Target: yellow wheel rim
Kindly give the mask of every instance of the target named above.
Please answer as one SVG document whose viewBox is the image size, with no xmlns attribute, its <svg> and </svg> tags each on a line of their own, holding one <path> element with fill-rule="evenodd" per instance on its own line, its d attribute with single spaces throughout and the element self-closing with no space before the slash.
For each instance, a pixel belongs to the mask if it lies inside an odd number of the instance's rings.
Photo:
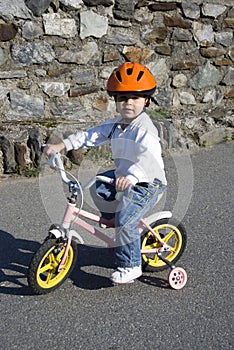
<svg viewBox="0 0 234 350">
<path fill-rule="evenodd" d="M 36 275 L 38 285 L 42 288 L 51 288 L 53 287 L 62 281 L 68 272 L 72 264 L 74 255 L 72 246 L 70 246 L 65 262 L 60 272 L 58 272 L 58 267 L 61 261 L 65 251 L 66 243 L 62 245 L 55 245 L 48 250 L 41 260 L 37 270 L 37 277 Z"/>
<path fill-rule="evenodd" d="M 164 242 L 168 244 L 171 248 L 170 252 L 163 253 L 163 256 L 170 262 L 174 260 L 179 253 L 182 247 L 182 235 L 180 231 L 176 226 L 169 224 L 163 224 L 157 226 L 153 229 L 155 233 L 161 236 Z M 152 234 L 151 232 L 146 233 L 142 242 L 142 250 L 147 249 L 160 248 L 162 245 Z M 166 265 L 156 254 L 152 253 L 148 253 L 146 254 L 142 254 L 142 259 L 149 265 L 153 267 L 161 267 Z"/>
</svg>

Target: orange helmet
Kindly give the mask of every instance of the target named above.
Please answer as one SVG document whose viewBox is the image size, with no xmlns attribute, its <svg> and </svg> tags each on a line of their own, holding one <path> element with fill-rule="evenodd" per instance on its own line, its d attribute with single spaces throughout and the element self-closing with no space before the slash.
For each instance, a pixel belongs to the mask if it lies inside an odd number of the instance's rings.
<svg viewBox="0 0 234 350">
<path fill-rule="evenodd" d="M 107 83 L 107 91 L 111 97 L 112 96 L 124 93 L 131 93 L 148 96 L 152 95 L 154 93 L 156 86 L 156 82 L 153 76 L 147 68 L 143 65 L 138 63 L 129 62 L 125 62 L 119 67 L 114 70 L 110 76 Z"/>
</svg>

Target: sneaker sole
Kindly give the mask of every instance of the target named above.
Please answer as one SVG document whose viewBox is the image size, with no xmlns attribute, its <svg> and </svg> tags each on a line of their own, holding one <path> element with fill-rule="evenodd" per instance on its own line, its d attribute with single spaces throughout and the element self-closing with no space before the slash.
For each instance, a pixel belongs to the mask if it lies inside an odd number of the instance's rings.
<svg viewBox="0 0 234 350">
<path fill-rule="evenodd" d="M 114 285 L 127 284 L 129 284 L 134 283 L 135 279 L 132 280 L 127 282 L 118 282 L 111 280 Z"/>
<path fill-rule="evenodd" d="M 140 275 L 129 281 L 125 282 L 118 282 L 111 279 L 112 283 L 116 285 L 121 284 L 129 284 L 134 282 L 134 281 L 142 276 L 142 274 L 140 274 Z"/>
</svg>

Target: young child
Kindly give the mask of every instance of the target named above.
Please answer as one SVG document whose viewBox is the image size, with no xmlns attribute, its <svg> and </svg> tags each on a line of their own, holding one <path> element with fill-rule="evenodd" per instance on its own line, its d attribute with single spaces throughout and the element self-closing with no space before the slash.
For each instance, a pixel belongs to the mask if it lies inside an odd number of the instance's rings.
<svg viewBox="0 0 234 350">
<path fill-rule="evenodd" d="M 117 192 L 123 192 L 119 199 L 115 214 L 116 240 L 115 253 L 117 268 L 111 275 L 112 282 L 116 284 L 123 284 L 132 282 L 142 275 L 140 248 L 141 244 L 138 223 L 145 213 L 150 210 L 157 201 L 159 196 L 166 189 L 166 181 L 158 131 L 145 111 L 150 102 L 150 96 L 154 93 L 156 86 L 155 78 L 146 67 L 138 63 L 126 62 L 112 72 L 107 83 L 107 92 L 114 97 L 118 114 L 115 118 L 110 119 L 85 131 L 79 131 L 55 145 L 47 144 L 44 152 L 48 155 L 53 151 L 59 152 L 64 149 L 68 150 L 97 146 L 110 143 L 115 167 L 114 171 L 109 171 L 103 174 L 115 178 L 115 187 L 97 180 L 97 194 L 108 201 L 113 201 Z"/>
</svg>

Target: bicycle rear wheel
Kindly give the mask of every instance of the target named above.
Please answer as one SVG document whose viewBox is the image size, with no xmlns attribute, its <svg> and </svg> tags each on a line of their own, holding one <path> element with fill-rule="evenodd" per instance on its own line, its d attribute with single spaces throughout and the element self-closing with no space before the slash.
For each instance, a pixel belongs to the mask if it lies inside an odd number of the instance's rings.
<svg viewBox="0 0 234 350">
<path fill-rule="evenodd" d="M 162 253 L 162 256 L 170 262 L 174 264 L 182 255 L 186 247 L 187 239 L 187 234 L 185 229 L 183 225 L 179 223 L 174 219 L 162 219 L 150 224 L 155 233 L 156 233 L 171 247 L 171 251 Z M 157 254 L 153 253 L 142 253 L 142 265 L 144 270 L 149 271 L 161 271 L 169 267 L 166 263 L 159 258 Z M 150 231 L 147 230 L 142 234 L 141 247 L 142 250 L 146 249 L 150 249 L 159 248 L 163 246 L 157 239 Z"/>
<path fill-rule="evenodd" d="M 75 265 L 77 258 L 77 247 L 76 243 L 72 241 L 70 248 L 69 246 L 68 254 L 65 261 L 61 271 L 57 271 L 65 251 L 67 241 L 63 241 L 52 239 L 48 239 L 43 243 L 33 257 L 30 264 L 27 277 L 29 286 L 35 294 L 46 294 L 60 287 L 68 277 L 71 273 Z"/>
</svg>

